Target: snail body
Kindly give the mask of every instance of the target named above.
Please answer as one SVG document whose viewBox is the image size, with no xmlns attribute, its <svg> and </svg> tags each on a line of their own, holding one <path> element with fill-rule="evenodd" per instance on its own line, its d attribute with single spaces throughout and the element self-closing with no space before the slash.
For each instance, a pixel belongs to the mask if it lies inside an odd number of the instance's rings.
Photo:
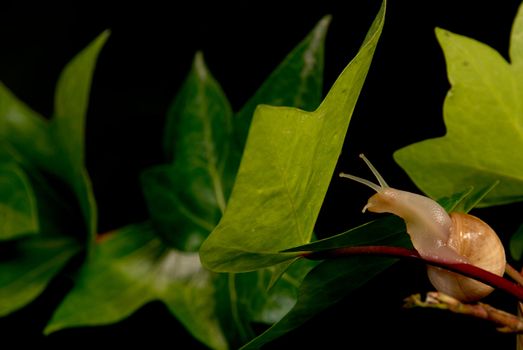
<svg viewBox="0 0 523 350">
<path fill-rule="evenodd" d="M 368 160 L 364 156 L 360 155 L 369 167 L 378 181 L 379 185 L 362 178 L 342 173 L 341 177 L 348 178 L 366 185 L 377 192 L 369 199 L 363 210 L 379 213 L 392 213 L 402 218 L 405 222 L 407 231 L 414 247 L 423 258 L 430 260 L 436 260 L 448 263 L 466 263 L 474 265 L 502 277 L 505 270 L 506 260 L 504 248 L 499 238 L 493 229 L 483 221 L 476 217 L 468 214 L 455 212 L 449 214 L 435 201 L 425 196 L 396 189 L 389 187 L 382 177 Z M 466 302 L 479 300 L 492 292 L 493 288 L 477 281 L 443 269 L 429 266 L 428 271 L 429 280 L 437 290 Z"/>
</svg>

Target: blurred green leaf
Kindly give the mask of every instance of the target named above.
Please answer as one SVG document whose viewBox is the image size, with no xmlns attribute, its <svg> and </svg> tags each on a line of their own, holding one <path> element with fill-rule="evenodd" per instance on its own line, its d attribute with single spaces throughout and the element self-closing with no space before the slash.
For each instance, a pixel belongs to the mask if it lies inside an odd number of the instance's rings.
<svg viewBox="0 0 523 350">
<path fill-rule="evenodd" d="M 215 226 L 221 215 L 218 208 L 212 205 L 204 206 L 205 201 L 212 202 L 215 198 L 206 192 L 207 188 L 195 188 L 196 192 L 192 192 L 188 187 L 191 183 L 183 182 L 183 175 L 179 174 L 174 166 L 166 164 L 153 167 L 143 172 L 141 177 L 143 189 L 150 215 L 158 232 L 167 243 L 181 250 L 188 251 L 194 251 L 198 249 L 202 241 Z M 201 181 L 205 181 L 204 177 L 200 177 Z M 186 183 L 186 188 L 180 185 Z M 198 201 L 198 199 L 202 199 L 203 203 Z"/>
<path fill-rule="evenodd" d="M 58 308 L 45 330 L 46 335 L 64 328 L 109 324 L 119 321 L 127 317 L 143 305 L 154 300 L 162 300 L 193 336 L 213 349 L 227 349 L 226 341 L 214 313 L 214 275 L 202 268 L 197 253 L 181 252 L 169 248 L 156 238 L 152 225 L 146 223 L 129 226 L 113 232 L 96 244 L 92 252 L 92 257 L 82 268 L 77 277 L 75 286 Z"/>
<path fill-rule="evenodd" d="M 237 178 L 225 214 L 217 227 L 203 244 L 200 253 L 204 266 L 216 271 L 236 272 L 253 270 L 278 263 L 294 256 L 278 253 L 283 249 L 308 242 L 341 149 L 350 118 L 369 68 L 383 24 L 384 6 L 371 28 L 359 52 L 342 73 L 318 109 L 312 113 L 293 108 L 261 105 L 256 109 Z"/>
<path fill-rule="evenodd" d="M 390 266 L 396 259 L 365 256 L 353 256 L 347 258 L 324 261 L 310 272 L 305 278 L 299 291 L 298 300 L 290 312 L 266 331 L 241 348 L 244 349 L 257 349 L 271 341 L 287 333 L 302 324 L 316 314 L 340 300 L 352 291 L 360 287 Z"/>
<path fill-rule="evenodd" d="M 92 76 L 97 57 L 108 36 L 108 32 L 104 32 L 65 67 L 58 81 L 55 97 L 55 114 L 49 122 L 16 98 L 4 85 L 0 83 L 0 150 L 2 160 L 6 154 L 24 170 L 17 173 L 18 181 L 11 181 L 10 190 L 25 188 L 25 197 L 26 207 L 22 205 L 22 196 L 16 203 L 13 193 L 8 193 L 5 173 L 2 173 L 2 203 L 11 195 L 13 202 L 9 204 L 9 209 L 26 215 L 23 223 L 20 216 L 15 224 L 18 231 L 39 231 L 38 237 L 3 244 L 0 248 L 8 253 L 14 248 L 14 253 L 0 260 L 0 272 L 1 314 L 5 314 L 21 307 L 39 295 L 52 278 L 79 249 L 74 240 L 64 237 L 78 230 L 78 224 L 71 226 L 70 220 L 78 219 L 70 208 L 75 206 L 65 202 L 49 182 L 51 174 L 66 182 L 72 188 L 80 204 L 90 238 L 93 239 L 96 231 L 96 209 L 93 195 L 84 164 L 84 147 L 85 119 Z M 2 208 L 2 216 L 6 213 Z M 27 189 L 32 189 L 30 195 Z"/>
<path fill-rule="evenodd" d="M 319 262 L 302 259 L 298 259 L 293 262 L 283 273 L 274 285 L 272 285 L 275 266 L 256 271 L 259 275 L 258 280 L 260 287 L 253 294 L 245 293 L 244 299 L 249 301 L 247 308 L 250 312 L 250 320 L 259 323 L 272 324 L 282 319 L 292 308 L 296 302 L 298 295 L 298 290 L 307 273 L 313 269 Z M 240 278 L 239 284 L 249 284 L 249 280 L 241 281 L 241 277 L 250 273 L 238 274 Z"/>
<path fill-rule="evenodd" d="M 439 199 L 438 202 L 447 212 L 458 211 L 465 212 L 469 212 L 464 210 L 466 206 L 461 204 L 467 202 L 466 198 L 474 193 L 474 187 L 470 187 L 464 191 L 458 192 L 446 197 Z"/>
<path fill-rule="evenodd" d="M 33 192 L 29 180 L 23 171 L 14 163 L 9 163 L 0 165 L 0 240 L 9 240 L 30 234 L 34 234 L 38 232 L 39 225 L 38 222 L 38 212 Z"/>
<path fill-rule="evenodd" d="M 517 261 L 521 260 L 523 256 L 523 225 L 520 225 L 516 232 L 511 236 L 509 247 L 512 258 Z"/>
<path fill-rule="evenodd" d="M 456 211 L 467 213 L 474 208 L 480 205 L 481 201 L 499 185 L 499 181 L 496 181 L 490 184 L 485 184 L 484 186 L 477 188 L 471 187 L 469 192 L 461 192 L 464 194 L 464 198 L 460 201 L 456 203 L 455 207 L 450 210 L 447 210 L 447 212 Z"/>
<path fill-rule="evenodd" d="M 386 245 L 391 245 L 398 242 L 400 237 L 404 237 L 405 242 L 409 242 L 404 222 L 401 218 L 393 215 L 386 215 L 385 217 L 369 222 L 336 235 L 327 238 L 303 245 L 286 250 L 288 252 L 318 251 L 348 246 L 354 246 L 374 244 L 380 243 Z"/>
<path fill-rule="evenodd" d="M 60 75 L 55 94 L 55 111 L 50 125 L 53 142 L 58 143 L 57 154 L 57 169 L 54 169 L 60 177 L 69 183 L 77 197 L 87 226 L 87 233 L 92 243 L 97 229 L 97 221 L 96 204 L 87 172 L 85 168 L 85 120 L 87 113 L 91 83 L 96 61 L 100 51 L 109 36 L 109 31 L 106 30 L 68 63 Z"/>
<path fill-rule="evenodd" d="M 237 348 L 254 338 L 256 334 L 252 328 L 253 323 L 271 324 L 278 321 L 291 310 L 297 299 L 297 290 L 306 274 L 318 263 L 314 261 L 298 260 L 284 272 L 275 284 L 271 286 L 275 266 L 250 272 L 235 274 L 219 274 L 216 283 L 216 293 L 217 314 L 232 348 Z"/>
<path fill-rule="evenodd" d="M 7 256 L 3 254 L 0 265 L 0 316 L 4 316 L 24 306 L 38 296 L 45 288 L 50 281 L 65 265 L 70 258 L 79 250 L 79 246 L 72 240 L 68 238 L 58 237 L 45 237 L 40 235 L 35 237 L 23 239 L 16 242 L 12 242 Z M 2 248 L 6 248 L 5 244 Z"/>
<path fill-rule="evenodd" d="M 230 173 L 235 176 L 231 179 L 231 189 L 239 166 L 254 113 L 257 106 L 261 104 L 276 106 L 290 106 L 310 111 L 316 109 L 321 101 L 323 90 L 324 50 L 326 34 L 331 20 L 331 16 L 326 16 L 319 21 L 315 27 L 286 57 L 276 68 L 234 117 L 234 136 L 233 140 L 234 146 L 231 150 L 231 154 L 226 165 Z"/>
<path fill-rule="evenodd" d="M 143 189 L 152 220 L 162 237 L 176 248 L 187 251 L 196 251 L 219 220 L 225 208 L 227 197 L 229 190 L 227 180 L 233 178 L 235 174 L 227 174 L 225 164 L 231 148 L 232 126 L 232 112 L 228 102 L 220 87 L 211 75 L 205 65 L 202 54 L 198 53 L 195 57 L 192 69 L 174 102 L 168 114 L 165 138 L 165 153 L 172 164 L 158 166 L 144 172 L 142 176 Z"/>
<path fill-rule="evenodd" d="M 20 230 L 20 234 L 27 234 L 28 229 L 37 234 L 26 237 L 17 236 L 10 240 L 0 243 L 0 316 L 4 316 L 23 307 L 39 296 L 55 275 L 59 273 L 73 255 L 79 252 L 80 247 L 74 239 L 64 235 L 73 231 L 79 224 L 74 220 L 78 217 L 71 214 L 70 210 L 47 183 L 41 179 L 36 169 L 31 168 L 31 173 L 27 174 L 15 163 L 9 163 L 9 167 L 16 179 L 8 184 L 0 180 L 1 193 L 7 195 L 19 186 L 16 181 L 22 181 L 29 192 L 25 194 L 29 202 L 19 207 L 14 203 L 9 203 L 8 210 L 23 209 L 25 205 L 29 205 L 28 212 L 29 217 L 24 218 L 24 222 L 13 223 L 13 229 Z M 4 179 L 4 174 L 5 164 L 0 169 L 0 179 Z M 1 222 L 5 224 L 10 221 L 5 218 Z"/>
<path fill-rule="evenodd" d="M 56 141 L 60 142 L 61 150 L 60 155 L 66 158 L 62 163 L 64 173 L 70 175 L 69 171 L 65 169 L 66 165 L 74 165 L 77 167 L 82 167 L 84 163 L 85 154 L 85 120 L 87 113 L 92 78 L 97 59 L 100 51 L 109 37 L 109 32 L 107 29 L 70 61 L 61 72 L 56 88 L 55 97 L 54 113 L 52 121 L 54 131 L 53 136 L 57 137 Z"/>
<path fill-rule="evenodd" d="M 83 213 L 90 239 L 94 239 L 96 231 L 96 206 L 89 179 L 84 164 L 84 156 L 85 120 L 93 71 L 99 52 L 108 38 L 109 32 L 105 31 L 67 64 L 59 77 L 55 95 L 55 112 L 53 117 L 49 122 L 16 98 L 4 85 L 0 83 L 0 138 L 3 147 L 7 147 L 15 156 L 16 160 L 31 167 L 37 167 L 57 176 L 70 185 L 76 195 Z"/>
<path fill-rule="evenodd" d="M 236 338 L 236 327 L 250 327 L 251 322 L 273 322 L 289 311 L 296 301 L 297 287 L 307 272 L 314 266 L 314 262 L 304 261 L 292 266 L 271 290 L 266 290 L 272 273 L 269 269 L 245 274 L 232 275 L 224 274 L 219 275 L 207 271 L 200 264 L 198 254 L 193 252 L 182 252 L 169 248 L 156 238 L 154 230 L 149 223 L 128 226 L 113 232 L 96 244 L 91 258 L 80 270 L 74 287 L 56 311 L 45 330 L 47 334 L 64 328 L 103 325 L 117 322 L 129 316 L 144 304 L 154 300 L 161 300 L 189 331 L 195 337 L 213 349 L 226 349 L 228 341 L 240 343 Z M 244 342 L 254 335 L 249 333 Z"/>
<path fill-rule="evenodd" d="M 436 29 L 436 35 L 445 55 L 449 80 L 452 86 L 444 102 L 444 118 L 447 129 L 445 136 L 420 142 L 396 151 L 394 158 L 422 191 L 433 197 L 441 197 L 457 191 L 467 186 L 482 187 L 489 185 L 496 181 L 501 182 L 479 205 L 486 206 L 515 202 L 523 199 L 523 152 L 516 151 L 523 148 L 523 135 L 521 131 L 523 123 L 523 47 L 523 7 L 520 7 L 513 26 L 510 45 L 510 64 L 492 48 L 475 40 L 440 29 Z"/>
<path fill-rule="evenodd" d="M 266 104 L 276 106 L 291 106 L 310 111 L 314 110 L 321 103 L 323 84 L 324 50 L 325 37 L 331 20 L 331 16 L 325 16 L 315 27 L 311 32 L 284 60 L 273 72 L 237 114 L 234 119 L 236 141 L 238 150 L 243 150 L 254 113 L 257 106 L 261 104 Z"/>
<path fill-rule="evenodd" d="M 0 81 L 0 144 L 3 153 L 10 153 L 15 155 L 16 160 L 25 163 L 31 163 L 39 166 L 45 169 L 54 167 L 54 158 L 55 146 L 50 138 L 47 121 L 42 116 L 35 112 L 14 96 L 14 94 Z"/>
<path fill-rule="evenodd" d="M 229 145 L 232 129 L 232 113 L 231 108 L 220 86 L 208 70 L 201 52 L 196 52 L 191 70 L 168 112 L 164 137 L 164 152 L 167 160 L 174 163 L 181 162 L 188 162 L 192 166 L 196 165 L 200 166 L 210 164 L 216 168 L 223 164 L 223 160 L 229 152 Z"/>
</svg>

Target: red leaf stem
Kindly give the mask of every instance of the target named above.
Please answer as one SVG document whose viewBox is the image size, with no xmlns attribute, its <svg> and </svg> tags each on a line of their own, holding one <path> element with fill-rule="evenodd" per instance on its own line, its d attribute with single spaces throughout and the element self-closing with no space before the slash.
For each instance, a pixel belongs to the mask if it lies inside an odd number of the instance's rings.
<svg viewBox="0 0 523 350">
<path fill-rule="evenodd" d="M 320 260 L 345 257 L 352 255 L 374 255 L 394 257 L 410 259 L 424 262 L 431 265 L 449 270 L 477 280 L 493 287 L 504 291 L 516 297 L 519 301 L 523 301 L 523 287 L 504 278 L 496 275 L 490 272 L 470 264 L 462 263 L 450 263 L 435 259 L 422 258 L 416 250 L 399 247 L 387 246 L 356 246 L 352 247 L 344 247 L 313 252 L 304 252 L 301 256 L 307 259 L 316 260 Z"/>
</svg>

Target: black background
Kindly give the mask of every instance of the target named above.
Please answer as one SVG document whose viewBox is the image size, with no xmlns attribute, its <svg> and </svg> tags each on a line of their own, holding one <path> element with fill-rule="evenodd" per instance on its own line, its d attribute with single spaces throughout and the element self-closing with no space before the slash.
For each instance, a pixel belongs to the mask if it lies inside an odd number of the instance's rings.
<svg viewBox="0 0 523 350">
<path fill-rule="evenodd" d="M 221 84 L 234 109 L 238 110 L 275 67 L 326 13 L 334 16 L 326 43 L 325 92 L 357 51 L 380 5 L 379 1 L 361 0 L 313 3 L 256 2 L 226 3 L 193 0 L 189 2 L 122 4 L 95 2 L 65 5 L 5 3 L 0 24 L 0 78 L 17 96 L 44 115 L 51 116 L 54 86 L 63 65 L 104 29 L 111 28 L 112 34 L 101 54 L 95 73 L 87 122 L 87 167 L 92 178 L 100 212 L 100 233 L 147 217 L 138 182 L 139 171 L 160 161 L 160 143 L 165 111 L 188 71 L 195 51 L 202 50 L 210 70 Z M 443 56 L 434 36 L 436 26 L 477 39 L 493 47 L 507 58 L 510 28 L 520 1 L 391 1 L 388 5 L 385 26 L 373 63 L 352 120 L 338 169 L 368 175 L 357 155 L 364 151 L 393 187 L 414 191 L 415 187 L 391 158 L 394 150 L 420 140 L 443 135 L 442 104 L 448 87 Z M 490 324 L 437 311 L 401 309 L 402 299 L 410 294 L 430 289 L 422 267 L 401 262 L 341 303 L 267 347 L 271 349 L 300 347 L 309 348 L 312 341 L 320 341 L 324 348 L 376 349 L 381 348 L 421 349 L 426 348 L 515 348 L 514 337 L 497 333 Z M 20 345 L 32 343 L 49 346 L 113 344 L 129 345 L 143 339 L 150 347 L 197 348 L 201 346 L 188 335 L 160 303 L 151 303 L 118 325 L 62 331 L 45 338 L 40 332 L 51 313 L 73 282 L 61 276 L 30 306 L 0 321 L 1 348 L 12 339 Z M 366 189 L 334 177 L 315 229 L 322 236 L 337 233 L 371 219 L 359 213 L 369 194 Z M 505 242 L 521 221 L 517 214 L 523 206 L 513 205 L 475 211 L 497 230 Z M 487 301 L 509 310 L 514 310 L 514 302 L 500 293 L 495 293 Z"/>
</svg>

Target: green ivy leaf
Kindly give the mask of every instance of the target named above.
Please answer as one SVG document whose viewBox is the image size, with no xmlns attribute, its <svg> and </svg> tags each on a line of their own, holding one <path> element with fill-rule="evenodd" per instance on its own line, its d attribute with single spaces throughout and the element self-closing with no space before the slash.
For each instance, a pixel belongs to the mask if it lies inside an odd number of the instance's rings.
<svg viewBox="0 0 523 350">
<path fill-rule="evenodd" d="M 35 196 L 28 178 L 22 170 L 14 163 L 9 163 L 5 164 L 0 164 L 0 221 L 1 225 L 0 234 L 0 240 L 9 240 L 38 232 L 39 225 L 38 220 L 38 211 L 35 200 Z"/>
<path fill-rule="evenodd" d="M 71 239 L 61 236 L 70 233 L 69 226 L 71 218 L 76 218 L 71 213 L 71 204 L 64 201 L 51 187 L 43 173 L 47 172 L 55 175 L 69 185 L 75 193 L 87 224 L 87 229 L 90 239 L 94 238 L 96 230 L 96 210 L 94 198 L 84 164 L 84 138 L 85 118 L 92 75 L 97 56 L 108 36 L 108 32 L 104 32 L 66 66 L 59 79 L 55 97 L 55 115 L 49 122 L 16 98 L 4 85 L 0 83 L 0 154 L 3 159 L 6 154 L 29 176 L 23 179 L 27 190 L 30 182 L 32 193 L 28 196 L 33 197 L 30 206 L 37 205 L 30 213 L 39 219 L 31 224 L 16 223 L 19 230 L 26 230 L 29 224 L 40 233 L 37 237 L 9 243 L 0 248 L 13 249 L 15 254 L 0 261 L 0 290 L 2 315 L 18 309 L 38 296 L 52 278 L 79 249 L 78 245 Z M 10 210 L 21 210 L 20 203 L 9 203 Z M 22 180 L 19 172 L 18 188 Z M 8 191 L 1 191 L 3 195 L 8 196 Z"/>
<path fill-rule="evenodd" d="M 55 112 L 53 117 L 49 122 L 16 98 L 4 85 L 0 83 L 0 138 L 15 155 L 17 161 L 49 172 L 57 176 L 70 185 L 76 195 L 83 213 L 90 239 L 94 239 L 96 231 L 96 206 L 90 182 L 84 164 L 84 151 L 85 120 L 93 71 L 99 53 L 110 33 L 106 31 L 100 35 L 86 48 L 71 60 L 62 72 L 59 78 L 55 95 Z"/>
<path fill-rule="evenodd" d="M 278 253 L 284 249 L 308 242 L 340 152 L 351 115 L 364 82 L 382 28 L 385 9 L 383 5 L 359 52 L 342 73 L 318 109 L 313 112 L 307 112 L 294 108 L 262 105 L 256 108 L 239 171 L 225 214 L 217 227 L 203 244 L 200 253 L 204 266 L 216 271 L 236 272 L 253 270 L 278 263 L 293 257 L 293 255 Z"/>
<path fill-rule="evenodd" d="M 92 78 L 97 58 L 101 49 L 104 45 L 109 36 L 109 31 L 106 30 L 69 62 L 60 75 L 55 94 L 55 109 L 53 118 L 50 124 L 53 142 L 58 143 L 57 156 L 57 168 L 53 170 L 71 186 L 77 197 L 86 222 L 88 235 L 90 242 L 94 241 L 97 229 L 97 214 L 96 204 L 89 177 L 84 163 L 85 153 L 84 147 L 85 139 L 85 121 Z"/>
<path fill-rule="evenodd" d="M 205 206 L 205 202 L 215 202 L 214 194 L 208 192 L 209 188 L 202 187 L 198 188 L 195 183 L 205 182 L 206 177 L 202 176 L 193 182 L 195 186 L 183 187 L 183 175 L 177 172 L 177 167 L 166 164 L 157 166 L 144 171 L 141 176 L 142 186 L 151 218 L 160 235 L 164 241 L 175 248 L 186 251 L 194 251 L 198 249 L 205 238 L 213 229 L 221 216 L 219 209 L 212 205 Z M 191 190 L 197 191 L 191 193 Z"/>
<path fill-rule="evenodd" d="M 112 233 L 94 247 L 90 261 L 81 268 L 75 286 L 55 312 L 45 330 L 46 334 L 66 328 L 107 324 L 119 321 L 127 317 L 144 304 L 154 300 L 162 300 L 193 336 L 213 349 L 227 349 L 227 343 L 215 316 L 214 289 L 214 275 L 202 268 L 197 253 L 175 251 L 167 247 L 157 238 L 150 224 L 145 223 L 128 226 Z"/>
<path fill-rule="evenodd" d="M 517 261 L 521 260 L 523 256 L 523 225 L 520 225 L 520 226 L 515 233 L 511 236 L 509 247 L 512 258 Z"/>
<path fill-rule="evenodd" d="M 216 225 L 225 209 L 226 201 L 230 186 L 226 181 L 235 175 L 226 173 L 226 162 L 230 152 L 232 135 L 232 111 L 223 92 L 206 67 L 201 53 L 197 53 L 195 57 L 192 69 L 183 85 L 168 114 L 165 138 L 165 152 L 168 159 L 172 160 L 172 164 L 158 166 L 144 172 L 142 176 L 143 188 L 151 217 L 159 233 L 176 248 L 188 251 L 195 251 Z"/>
<path fill-rule="evenodd" d="M 433 197 L 442 197 L 467 186 L 482 187 L 489 185 L 496 181 L 500 181 L 499 185 L 481 202 L 479 206 L 488 206 L 523 200 L 523 153 L 514 151 L 523 148 L 523 137 L 521 131 L 523 127 L 523 51 L 523 7 L 520 7 L 515 20 L 511 37 L 510 52 L 511 63 L 507 62 L 499 53 L 486 45 L 469 38 L 440 29 L 436 29 L 436 34 L 445 54 L 449 79 L 452 86 L 446 98 L 444 106 L 444 116 L 447 132 L 445 136 L 420 142 L 401 149 L 394 154 L 395 159 L 422 191 Z"/>
<path fill-rule="evenodd" d="M 52 121 L 54 129 L 54 135 L 60 143 L 61 149 L 60 155 L 66 158 L 61 164 L 65 168 L 66 165 L 74 165 L 77 167 L 82 167 L 84 163 L 85 126 L 85 120 L 87 113 L 92 78 L 96 62 L 100 51 L 109 37 L 109 32 L 107 29 L 70 61 L 61 72 L 56 88 L 55 97 L 54 113 Z M 67 169 L 62 169 L 66 174 L 70 174 Z"/>
<path fill-rule="evenodd" d="M 67 262 L 74 254 L 78 252 L 79 247 L 72 239 L 60 237 L 45 237 L 40 235 L 33 238 L 21 239 L 12 245 L 10 251 L 14 256 L 3 257 L 0 266 L 0 316 L 4 316 L 24 306 L 38 296 L 45 288 L 51 279 L 64 267 Z"/>
<path fill-rule="evenodd" d="M 55 146 L 51 140 L 48 130 L 48 123 L 42 116 L 35 112 L 14 96 L 14 94 L 0 81 L 0 136 L 2 152 L 13 154 L 15 159 L 20 162 L 34 164 L 43 168 L 54 168 L 54 158 Z"/>
<path fill-rule="evenodd" d="M 229 103 L 220 86 L 208 70 L 201 52 L 196 52 L 191 70 L 168 112 L 164 138 L 164 150 L 166 158 L 170 161 L 179 162 L 188 162 L 192 163 L 199 158 L 202 164 L 210 164 L 217 168 L 223 163 L 229 150 L 229 145 L 232 129 L 232 112 Z M 209 168 L 206 172 L 212 172 Z"/>
</svg>

